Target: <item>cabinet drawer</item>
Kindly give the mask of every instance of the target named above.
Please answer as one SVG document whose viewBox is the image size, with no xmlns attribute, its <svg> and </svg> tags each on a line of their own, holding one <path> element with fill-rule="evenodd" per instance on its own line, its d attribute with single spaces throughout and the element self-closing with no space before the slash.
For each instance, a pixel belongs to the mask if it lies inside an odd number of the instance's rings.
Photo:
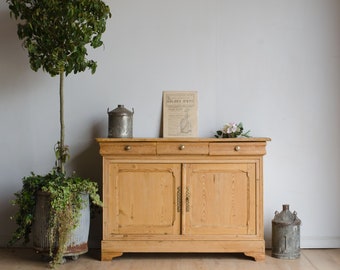
<svg viewBox="0 0 340 270">
<path fill-rule="evenodd" d="M 119 143 L 112 143 L 104 144 L 101 146 L 100 153 L 102 155 L 140 155 L 138 154 L 155 155 L 156 153 L 156 143 L 152 143 L 144 142 L 143 143 L 137 142 L 121 142 Z"/>
<path fill-rule="evenodd" d="M 266 143 L 260 142 L 253 143 L 233 142 L 227 143 L 210 143 L 210 149 L 209 154 L 212 155 L 263 155 L 267 154 L 265 149 Z"/>
<path fill-rule="evenodd" d="M 208 143 L 200 143 L 180 142 L 169 142 L 165 143 L 158 143 L 157 146 L 157 154 L 186 154 L 188 155 L 193 154 L 206 155 L 210 152 L 209 151 Z"/>
</svg>

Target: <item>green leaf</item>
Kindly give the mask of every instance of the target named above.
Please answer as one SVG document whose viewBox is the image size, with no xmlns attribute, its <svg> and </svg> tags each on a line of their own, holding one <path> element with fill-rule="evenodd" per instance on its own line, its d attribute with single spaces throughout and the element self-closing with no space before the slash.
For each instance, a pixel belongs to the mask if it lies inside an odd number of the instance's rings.
<svg viewBox="0 0 340 270">
<path fill-rule="evenodd" d="M 65 5 L 65 0 L 5 0 L 9 5 L 11 18 L 20 19 L 23 21 L 18 24 L 18 37 L 24 41 L 23 45 L 29 52 L 29 56 L 32 69 L 36 71 L 41 68 L 52 76 L 58 75 L 61 70 L 65 70 L 67 74 L 81 72 L 89 68 L 93 74 L 96 70 L 92 64 L 92 60 L 86 58 L 87 54 L 85 46 L 88 45 L 95 49 L 103 45 L 101 38 L 103 33 L 105 32 L 107 19 L 111 17 L 110 8 L 101 0 L 79 0 L 67 1 Z M 77 57 L 70 57 L 75 50 L 77 53 Z"/>
</svg>

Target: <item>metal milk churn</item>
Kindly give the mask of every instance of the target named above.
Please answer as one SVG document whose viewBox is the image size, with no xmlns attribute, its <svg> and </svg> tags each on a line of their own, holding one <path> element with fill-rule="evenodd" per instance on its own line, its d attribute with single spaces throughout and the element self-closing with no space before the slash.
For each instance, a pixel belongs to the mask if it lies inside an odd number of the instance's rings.
<svg viewBox="0 0 340 270">
<path fill-rule="evenodd" d="M 284 259 L 296 259 L 300 257 L 300 228 L 301 220 L 297 216 L 296 212 L 290 212 L 288 204 L 284 204 L 283 209 L 280 213 L 276 210 L 274 219 L 272 221 L 272 256 L 277 258 Z"/>
<path fill-rule="evenodd" d="M 132 138 L 133 136 L 133 117 L 134 111 L 132 108 L 132 112 L 125 108 L 124 109 L 124 105 L 117 105 L 119 106 L 115 109 L 111 111 L 110 112 L 108 108 L 107 110 L 108 116 L 109 117 L 108 122 L 108 137 L 111 138 Z"/>
</svg>

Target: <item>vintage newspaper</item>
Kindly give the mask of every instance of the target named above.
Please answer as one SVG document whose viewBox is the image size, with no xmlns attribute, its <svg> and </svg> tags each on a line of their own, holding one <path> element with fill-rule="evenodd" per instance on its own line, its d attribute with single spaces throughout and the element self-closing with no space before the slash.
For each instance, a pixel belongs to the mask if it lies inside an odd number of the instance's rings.
<svg viewBox="0 0 340 270">
<path fill-rule="evenodd" d="M 197 91 L 163 91 L 163 137 L 198 137 L 198 106 Z"/>
</svg>

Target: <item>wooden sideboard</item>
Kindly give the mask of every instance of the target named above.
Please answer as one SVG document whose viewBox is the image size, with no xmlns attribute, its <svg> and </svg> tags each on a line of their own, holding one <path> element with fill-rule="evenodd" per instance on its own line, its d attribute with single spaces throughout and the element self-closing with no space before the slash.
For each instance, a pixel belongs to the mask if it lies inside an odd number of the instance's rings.
<svg viewBox="0 0 340 270">
<path fill-rule="evenodd" d="M 259 261 L 265 259 L 265 250 L 263 220 L 263 157 L 266 153 L 266 144 L 269 138 L 238 138 L 234 139 L 192 138 L 171 139 L 165 138 L 99 138 L 100 152 L 103 158 L 103 238 L 101 244 L 101 260 L 110 260 L 127 252 L 203 252 L 208 253 L 241 252 Z"/>
</svg>

